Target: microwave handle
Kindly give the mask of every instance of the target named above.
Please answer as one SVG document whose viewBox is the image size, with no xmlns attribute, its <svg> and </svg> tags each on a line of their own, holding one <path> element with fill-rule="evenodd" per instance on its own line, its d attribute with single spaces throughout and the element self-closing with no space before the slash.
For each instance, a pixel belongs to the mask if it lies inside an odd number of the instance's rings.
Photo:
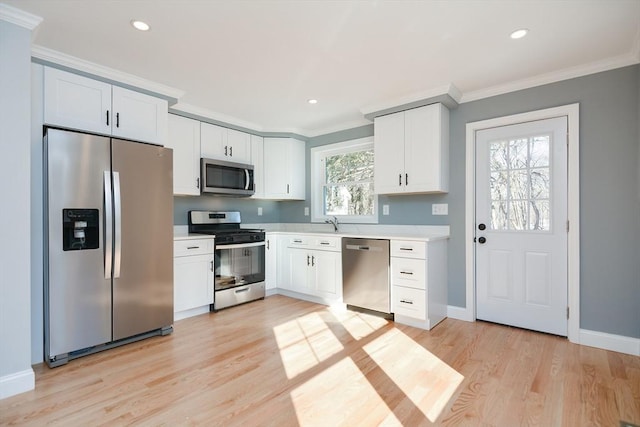
<svg viewBox="0 0 640 427">
<path fill-rule="evenodd" d="M 245 175 L 245 190 L 249 190 L 250 184 L 250 176 L 249 171 L 248 169 L 244 169 Z"/>
</svg>

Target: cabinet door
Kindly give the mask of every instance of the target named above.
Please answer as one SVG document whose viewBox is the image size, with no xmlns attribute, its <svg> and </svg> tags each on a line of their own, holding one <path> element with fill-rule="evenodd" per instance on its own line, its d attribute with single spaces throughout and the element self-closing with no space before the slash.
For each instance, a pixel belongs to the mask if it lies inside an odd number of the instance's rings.
<svg viewBox="0 0 640 427">
<path fill-rule="evenodd" d="M 289 256 L 290 264 L 289 262 L 290 274 L 290 289 L 294 291 L 306 294 L 309 294 L 311 290 L 309 282 L 310 269 L 311 265 L 311 255 L 307 250 L 290 248 L 289 251 Z"/>
<path fill-rule="evenodd" d="M 313 289 L 318 296 L 334 299 L 338 296 L 341 288 L 341 254 L 337 252 L 319 251 L 314 251 L 312 254 L 312 260 L 314 276 L 313 279 Z"/>
<path fill-rule="evenodd" d="M 113 116 L 111 109 L 111 85 L 74 74 L 44 66 L 44 123 L 61 127 L 87 131 L 99 134 L 110 135 Z"/>
<path fill-rule="evenodd" d="M 290 179 L 289 177 L 290 186 L 289 199 L 296 200 L 305 200 L 306 191 L 305 142 L 294 139 L 290 139 L 288 143 L 289 147 L 289 157 Z"/>
<path fill-rule="evenodd" d="M 405 175 L 407 179 L 405 192 L 434 192 L 447 191 L 442 180 L 443 174 L 442 166 L 448 161 L 448 153 L 443 153 L 442 114 L 445 108 L 440 104 L 434 104 L 423 107 L 405 111 Z M 444 159 L 443 154 L 447 155 Z"/>
<path fill-rule="evenodd" d="M 254 167 L 254 178 L 255 194 L 250 198 L 260 199 L 264 198 L 264 138 L 255 135 L 251 135 L 251 163 Z"/>
<path fill-rule="evenodd" d="M 194 256 L 178 257 L 174 258 L 174 312 L 178 312 L 207 305 L 213 303 L 213 292 L 214 280 L 212 268 L 213 259 L 213 255 L 200 255 Z"/>
<path fill-rule="evenodd" d="M 378 194 L 391 194 L 404 192 L 405 186 L 405 178 L 404 163 L 405 159 L 404 150 L 404 142 L 405 138 L 404 129 L 404 112 L 378 117 L 374 119 L 374 191 Z"/>
<path fill-rule="evenodd" d="M 275 289 L 277 286 L 277 258 L 278 236 L 267 232 L 265 246 L 265 289 Z"/>
<path fill-rule="evenodd" d="M 168 105 L 166 100 L 154 97 L 119 87 L 113 85 L 112 92 L 112 104 L 113 108 L 112 127 L 112 135 L 118 137 L 161 145 L 165 145 L 167 137 Z"/>
<path fill-rule="evenodd" d="M 201 157 L 206 158 L 224 160 L 228 160 L 227 129 L 222 127 L 206 123 L 201 123 Z M 225 155 L 225 147 L 226 149 L 227 155 Z"/>
<path fill-rule="evenodd" d="M 228 146 L 227 153 L 228 153 L 227 160 L 235 162 L 249 164 L 251 163 L 251 135 L 246 133 L 231 129 L 227 129 L 227 142 Z"/>
<path fill-rule="evenodd" d="M 200 195 L 200 122 L 192 119 L 170 114 L 168 122 L 168 137 L 166 146 L 173 149 L 173 192 L 177 195 Z"/>
<path fill-rule="evenodd" d="M 305 146 L 304 142 L 290 138 L 264 138 L 264 198 L 268 199 L 283 200 L 304 200 L 306 191 L 305 164 Z"/>
<path fill-rule="evenodd" d="M 290 182 L 290 158 L 289 143 L 286 138 L 264 138 L 264 186 L 265 198 L 270 199 L 288 199 L 291 193 Z"/>
</svg>

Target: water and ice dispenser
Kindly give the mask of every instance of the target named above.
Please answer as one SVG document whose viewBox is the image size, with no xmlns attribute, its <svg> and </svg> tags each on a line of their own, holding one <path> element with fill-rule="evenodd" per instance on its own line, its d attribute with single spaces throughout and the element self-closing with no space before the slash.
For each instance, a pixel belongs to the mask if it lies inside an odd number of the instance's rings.
<svg viewBox="0 0 640 427">
<path fill-rule="evenodd" d="M 95 249 L 99 248 L 99 209 L 63 209 L 63 250 L 66 251 L 78 250 Z"/>
</svg>

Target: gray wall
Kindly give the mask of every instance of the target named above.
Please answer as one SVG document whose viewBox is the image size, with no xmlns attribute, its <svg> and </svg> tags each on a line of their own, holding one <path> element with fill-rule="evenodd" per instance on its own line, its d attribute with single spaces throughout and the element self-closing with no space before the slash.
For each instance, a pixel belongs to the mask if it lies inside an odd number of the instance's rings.
<svg viewBox="0 0 640 427">
<path fill-rule="evenodd" d="M 241 212 L 242 223 L 275 223 L 280 222 L 280 202 L 263 200 L 257 200 L 246 198 L 239 198 L 203 195 L 205 196 L 184 196 L 174 197 L 174 225 L 187 225 L 187 214 L 189 210 L 239 211 Z M 262 216 L 258 216 L 258 207 L 262 207 L 263 212 Z"/>
<path fill-rule="evenodd" d="M 605 72 L 466 103 L 451 111 L 450 122 L 450 192 L 446 195 L 433 195 L 380 197 L 379 204 L 390 204 L 390 216 L 380 216 L 381 224 L 451 225 L 451 236 L 449 250 L 449 305 L 466 307 L 465 294 L 464 216 L 465 208 L 465 136 L 466 123 L 574 103 L 580 103 L 581 293 L 581 328 L 632 337 L 640 338 L 640 129 L 638 123 L 640 115 L 640 64 Z M 307 171 L 309 171 L 309 148 L 373 135 L 373 125 L 313 138 L 307 144 Z M 281 222 L 310 222 L 310 217 L 304 217 L 304 207 L 309 205 L 309 181 L 307 173 L 307 201 L 282 203 L 280 217 Z M 431 217 L 431 203 L 449 203 L 449 216 Z"/>
<path fill-rule="evenodd" d="M 34 376 L 31 368 L 30 261 L 30 150 L 31 113 L 30 108 L 31 79 L 30 75 L 31 33 L 28 29 L 0 20 L 0 186 L 3 204 L 0 212 L 0 316 L 0 398 L 32 389 L 34 385 Z"/>
<path fill-rule="evenodd" d="M 640 190 L 638 185 L 640 138 L 637 122 L 640 108 L 640 65 L 628 67 L 462 104 L 451 115 L 451 190 L 449 196 L 451 229 L 449 277 L 449 304 L 465 306 L 464 266 L 465 124 L 470 122 L 573 103 L 580 103 L 580 228 L 581 328 L 632 337 L 640 338 Z"/>
</svg>

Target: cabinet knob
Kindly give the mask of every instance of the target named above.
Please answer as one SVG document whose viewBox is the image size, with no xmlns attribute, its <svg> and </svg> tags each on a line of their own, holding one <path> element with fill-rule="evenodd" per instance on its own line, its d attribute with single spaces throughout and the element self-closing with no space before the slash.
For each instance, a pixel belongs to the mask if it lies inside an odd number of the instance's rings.
<svg viewBox="0 0 640 427">
<path fill-rule="evenodd" d="M 484 237 L 480 237 L 479 236 L 478 241 L 480 244 L 484 244 L 486 242 L 486 238 L 483 236 Z"/>
</svg>

